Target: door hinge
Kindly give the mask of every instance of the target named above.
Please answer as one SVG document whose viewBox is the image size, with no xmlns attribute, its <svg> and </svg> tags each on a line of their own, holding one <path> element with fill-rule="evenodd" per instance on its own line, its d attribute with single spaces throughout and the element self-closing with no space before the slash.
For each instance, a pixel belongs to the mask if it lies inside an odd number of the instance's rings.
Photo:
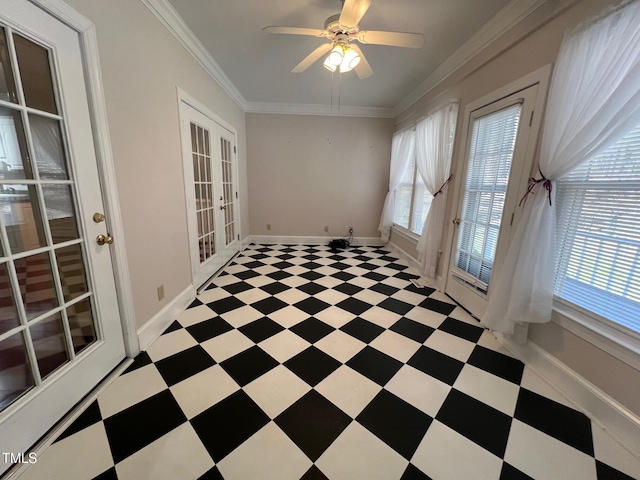
<svg viewBox="0 0 640 480">
<path fill-rule="evenodd" d="M 238 193 L 236 190 L 235 194 L 235 198 L 238 199 Z"/>
<path fill-rule="evenodd" d="M 510 225 L 511 227 L 513 224 L 515 212 L 513 212 L 511 216 Z"/>
<path fill-rule="evenodd" d="M 532 124 L 533 120 L 535 111 L 532 111 L 531 114 L 529 125 L 530 127 Z"/>
<path fill-rule="evenodd" d="M 237 153 L 236 147 L 234 144 L 234 153 Z"/>
<path fill-rule="evenodd" d="M 238 233 L 237 238 L 239 241 L 240 239 L 240 237 Z"/>
</svg>

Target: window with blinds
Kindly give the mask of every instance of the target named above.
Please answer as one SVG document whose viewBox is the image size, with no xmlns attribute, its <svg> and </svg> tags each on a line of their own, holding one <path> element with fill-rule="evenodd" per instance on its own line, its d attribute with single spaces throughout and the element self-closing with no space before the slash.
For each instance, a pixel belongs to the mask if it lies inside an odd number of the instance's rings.
<svg viewBox="0 0 640 480">
<path fill-rule="evenodd" d="M 411 159 L 407 168 L 396 191 L 395 202 L 394 223 L 408 229 L 411 215 L 412 198 L 413 190 L 413 185 L 415 174 L 415 159 Z"/>
<path fill-rule="evenodd" d="M 640 333 L 640 212 L 640 124 L 607 150 L 591 159 L 557 182 L 557 200 L 558 214 L 557 245 L 558 258 L 556 274 L 555 291 L 557 296 L 633 330 Z"/>
<path fill-rule="evenodd" d="M 456 255 L 456 276 L 482 293 L 487 293 L 495 258 L 501 222 L 522 107 L 520 103 L 473 120 L 469 152 L 462 212 Z"/>
</svg>

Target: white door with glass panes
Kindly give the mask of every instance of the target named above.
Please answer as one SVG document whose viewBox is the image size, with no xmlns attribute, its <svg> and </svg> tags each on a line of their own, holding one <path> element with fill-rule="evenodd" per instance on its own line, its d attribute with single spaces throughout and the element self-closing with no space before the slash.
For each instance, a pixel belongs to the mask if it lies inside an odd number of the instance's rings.
<svg viewBox="0 0 640 480">
<path fill-rule="evenodd" d="M 198 288 L 226 264 L 240 249 L 238 230 L 235 134 L 182 100 L 180 107 L 183 156 L 192 270 L 194 286 Z"/>
<path fill-rule="evenodd" d="M 0 452 L 25 453 L 125 357 L 109 243 L 113 242 L 100 215 L 104 209 L 83 71 L 82 53 L 78 33 L 26 0 L 3 0 L 0 10 Z M 0 461 L 0 474 L 11 466 Z M 104 241 L 97 245 L 99 234 Z"/>
<path fill-rule="evenodd" d="M 465 154 L 462 169 L 463 177 L 454 224 L 454 234 L 446 287 L 446 292 L 479 318 L 483 315 L 490 295 L 501 293 L 492 291 L 492 280 L 502 265 L 518 214 L 518 204 L 526 187 L 531 170 L 538 132 L 532 132 L 532 122 L 538 91 L 538 84 L 471 111 L 467 118 L 467 130 Z"/>
</svg>

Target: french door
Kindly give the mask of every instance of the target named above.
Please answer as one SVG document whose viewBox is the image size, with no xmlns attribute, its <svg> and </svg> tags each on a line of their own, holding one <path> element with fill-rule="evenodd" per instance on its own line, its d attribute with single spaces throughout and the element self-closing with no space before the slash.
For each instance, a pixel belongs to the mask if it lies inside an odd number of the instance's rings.
<svg viewBox="0 0 640 480">
<path fill-rule="evenodd" d="M 221 268 L 239 251 L 240 245 L 238 232 L 237 183 L 235 136 L 232 132 L 182 100 L 180 106 L 182 143 L 187 204 L 193 285 L 198 288 Z"/>
<path fill-rule="evenodd" d="M 456 216 L 453 220 L 455 230 L 446 288 L 446 292 L 479 318 L 483 315 L 490 295 L 500 293 L 492 291 L 492 281 L 501 267 L 514 228 L 520 196 L 526 190 L 527 180 L 530 174 L 537 135 L 530 131 L 538 92 L 538 84 L 526 89 L 472 111 L 467 118 L 467 134 L 463 178 Z"/>
<path fill-rule="evenodd" d="M 0 18 L 0 452 L 24 453 L 122 360 L 125 354 L 109 245 L 113 241 L 107 232 L 84 77 L 80 43 L 76 32 L 26 0 L 2 0 Z M 0 461 L 0 474 L 12 465 Z"/>
</svg>

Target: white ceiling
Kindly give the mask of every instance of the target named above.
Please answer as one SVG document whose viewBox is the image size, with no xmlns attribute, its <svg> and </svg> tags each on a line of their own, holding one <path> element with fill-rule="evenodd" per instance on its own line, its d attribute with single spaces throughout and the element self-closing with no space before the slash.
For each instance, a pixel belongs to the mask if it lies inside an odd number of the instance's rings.
<svg viewBox="0 0 640 480">
<path fill-rule="evenodd" d="M 294 26 L 323 29 L 326 18 L 341 11 L 341 0 L 168 0 L 173 7 L 204 46 L 247 102 L 261 102 L 279 104 L 330 105 L 332 84 L 334 92 L 333 104 L 337 102 L 338 82 L 340 82 L 340 104 L 348 106 L 394 108 L 427 77 L 509 2 L 509 0 L 374 0 L 360 23 L 361 29 L 424 33 L 425 45 L 419 49 L 413 49 L 371 45 L 360 46 L 375 73 L 372 77 L 360 81 L 353 71 L 343 75 L 340 79 L 323 68 L 321 60 L 301 74 L 294 74 L 289 71 L 309 53 L 326 40 L 313 37 L 265 34 L 261 29 L 265 26 Z"/>
</svg>

